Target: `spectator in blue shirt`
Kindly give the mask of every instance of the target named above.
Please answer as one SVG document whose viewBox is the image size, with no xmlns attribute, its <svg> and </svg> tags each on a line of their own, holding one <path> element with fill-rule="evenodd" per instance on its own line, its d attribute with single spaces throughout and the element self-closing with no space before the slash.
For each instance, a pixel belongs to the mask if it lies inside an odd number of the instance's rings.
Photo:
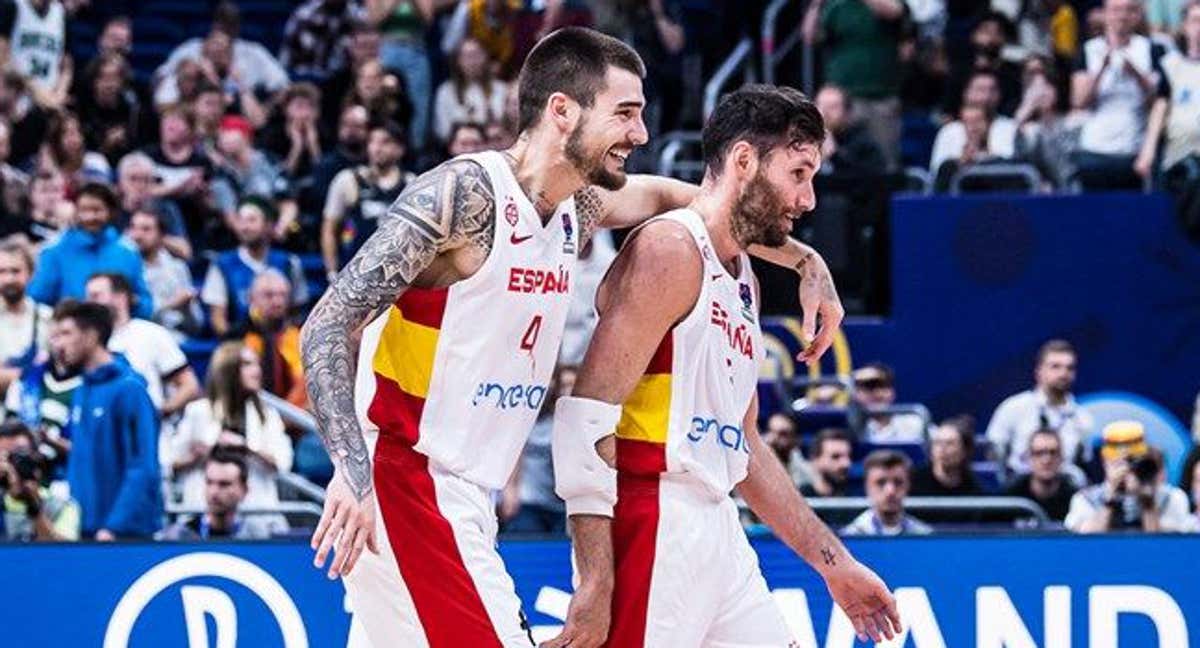
<svg viewBox="0 0 1200 648">
<path fill-rule="evenodd" d="M 270 199 L 254 196 L 241 199 L 234 221 L 235 233 L 239 241 L 239 247 L 221 253 L 209 267 L 201 292 L 201 300 L 210 310 L 210 321 L 214 332 L 221 336 L 244 325 L 249 317 L 249 296 L 251 284 L 258 275 L 272 268 L 288 278 L 292 286 L 292 304 L 301 307 L 308 301 L 307 285 L 298 257 L 294 254 L 272 248 L 272 235 L 278 214 Z"/>
<path fill-rule="evenodd" d="M 83 382 L 74 395 L 69 426 L 72 448 L 67 467 L 67 477 L 72 497 L 80 504 L 82 537 L 110 542 L 120 537 L 150 538 L 162 525 L 162 500 L 157 447 L 159 430 L 158 414 L 148 394 L 145 382 L 125 363 L 115 358 L 106 348 L 113 325 L 111 312 L 105 306 L 68 300 L 55 309 L 50 344 L 55 360 L 65 366 L 82 372 Z"/>
<path fill-rule="evenodd" d="M 36 302 L 53 305 L 66 298 L 84 299 L 87 280 L 96 273 L 109 272 L 120 274 L 128 278 L 137 295 L 135 317 L 148 318 L 152 315 L 153 300 L 144 281 L 142 261 L 136 249 L 121 239 L 120 233 L 111 222 L 118 208 L 118 198 L 108 186 L 91 182 L 80 189 L 76 204 L 76 224 L 68 230 L 54 243 L 42 250 L 27 292 Z"/>
</svg>

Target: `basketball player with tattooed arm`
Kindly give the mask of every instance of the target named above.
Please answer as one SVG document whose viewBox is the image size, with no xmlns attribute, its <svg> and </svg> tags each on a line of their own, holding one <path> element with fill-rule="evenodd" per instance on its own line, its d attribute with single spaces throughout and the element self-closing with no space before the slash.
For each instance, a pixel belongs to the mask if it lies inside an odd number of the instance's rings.
<svg viewBox="0 0 1200 648">
<path fill-rule="evenodd" d="M 888 640 L 900 629 L 895 600 L 883 581 L 856 560 L 807 505 L 758 431 L 757 368 L 763 358 L 758 289 L 746 252 L 753 245 L 783 245 L 794 219 L 816 206 L 812 180 L 820 164 L 824 124 L 814 105 L 797 90 L 745 85 L 722 100 L 704 128 L 702 142 L 706 171 L 699 194 L 687 207 L 653 218 L 631 234 L 597 292 L 598 323 L 571 396 L 556 401 L 552 446 L 558 494 L 566 501 L 580 581 L 562 635 L 542 645 L 547 648 L 595 648 L 606 640 L 614 648 L 798 648 L 768 590 L 729 493 L 734 489 L 775 534 L 822 575 L 835 602 L 848 616 L 861 639 Z"/>
<path fill-rule="evenodd" d="M 625 158 L 648 137 L 641 116 L 643 63 L 628 46 L 591 30 L 564 29 L 543 39 L 528 56 L 519 81 L 521 137 L 511 150 L 459 156 L 411 182 L 315 307 L 303 329 L 302 351 L 311 402 L 336 473 L 327 490 L 324 512 L 312 539 L 319 569 L 337 545 L 328 576 L 343 577 L 354 616 L 349 645 L 449 648 L 527 647 L 532 644 L 513 585 L 495 548 L 497 523 L 488 491 L 503 486 L 513 469 L 542 404 L 559 351 L 577 255 L 596 228 L 634 225 L 657 213 L 687 204 L 698 189 L 683 182 L 624 174 Z M 785 247 L 761 252 L 765 259 L 795 267 L 802 275 L 800 296 L 816 338 L 807 353 L 814 356 L 828 347 L 842 314 L 823 262 L 805 246 L 790 240 Z M 815 331 L 817 312 L 823 317 L 822 330 Z"/>
</svg>

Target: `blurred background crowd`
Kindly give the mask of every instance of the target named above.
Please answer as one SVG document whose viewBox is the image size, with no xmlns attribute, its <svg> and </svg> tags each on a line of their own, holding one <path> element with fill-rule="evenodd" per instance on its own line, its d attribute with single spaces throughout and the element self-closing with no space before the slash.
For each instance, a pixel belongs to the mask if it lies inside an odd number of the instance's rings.
<svg viewBox="0 0 1200 648">
<path fill-rule="evenodd" d="M 818 220 L 865 233 L 890 192 L 1167 190 L 1175 196 L 1182 222 L 1195 233 L 1200 154 L 1200 0 L 818 0 L 791 2 L 696 0 L 113 0 L 3 0 L 0 4 L 0 453 L 4 537 L 11 540 L 259 538 L 308 531 L 314 500 L 333 470 L 308 420 L 298 329 L 309 307 L 415 175 L 455 155 L 506 147 L 514 141 L 515 72 L 538 38 L 563 25 L 590 25 L 633 44 L 648 64 L 646 118 L 653 143 L 629 162 L 636 169 L 698 179 L 688 161 L 713 83 L 739 62 L 769 56 L 778 81 L 803 87 L 813 96 L 827 123 Z M 765 416 L 760 428 L 813 503 L 857 496 L 857 508 L 818 508 L 847 533 L 882 535 L 986 524 L 1005 507 L 945 506 L 945 498 L 1020 497 L 1071 531 L 1140 530 L 1197 531 L 1200 489 L 1194 452 L 1179 484 L 1167 484 L 1163 455 L 1135 420 L 1096 427 L 1071 393 L 1077 370 L 1088 370 L 1069 343 L 1050 339 L 1030 362 L 1030 388 L 1005 400 L 987 422 L 902 401 L 903 380 L 880 358 L 833 385 L 813 385 Z M 549 400 L 509 487 L 496 494 L 498 513 L 509 532 L 561 533 L 564 507 L 554 495 L 549 445 L 553 398 Z M 585 252 L 554 392 L 568 394 L 592 325 L 590 296 L 620 242 L 603 235 Z M 887 307 L 886 262 L 850 264 L 836 250 L 829 256 L 851 312 L 883 314 Z M 738 50 L 771 17 L 787 35 L 788 48 Z M 775 310 L 794 314 L 794 289 L 772 291 Z M 886 259 L 886 236 L 875 236 L 861 254 Z M 796 233 L 821 246 L 827 233 L 805 224 Z"/>
</svg>

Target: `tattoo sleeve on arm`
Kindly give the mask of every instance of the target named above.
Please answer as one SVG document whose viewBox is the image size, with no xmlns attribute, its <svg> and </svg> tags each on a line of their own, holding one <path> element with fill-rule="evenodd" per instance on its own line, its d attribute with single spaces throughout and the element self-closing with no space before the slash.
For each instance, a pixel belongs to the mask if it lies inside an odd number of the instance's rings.
<svg viewBox="0 0 1200 648">
<path fill-rule="evenodd" d="M 440 252 L 472 244 L 490 251 L 494 221 L 494 195 L 483 167 L 471 161 L 453 161 L 430 171 L 413 182 L 392 205 L 374 233 L 342 271 L 311 313 L 302 332 L 302 356 L 308 391 L 321 436 L 329 455 L 359 499 L 371 492 L 371 464 L 356 414 L 354 395 L 356 368 L 355 345 L 350 341 L 354 331 L 393 303 Z"/>
</svg>

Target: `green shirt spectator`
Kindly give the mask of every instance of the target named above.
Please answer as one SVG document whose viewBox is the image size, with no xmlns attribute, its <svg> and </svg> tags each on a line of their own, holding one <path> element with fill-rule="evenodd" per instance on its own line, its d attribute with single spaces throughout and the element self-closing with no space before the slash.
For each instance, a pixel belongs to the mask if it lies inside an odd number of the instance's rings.
<svg viewBox="0 0 1200 648">
<path fill-rule="evenodd" d="M 825 59 L 825 81 L 841 86 L 856 98 L 877 99 L 896 96 L 899 90 L 899 68 L 898 47 L 902 23 L 899 18 L 888 20 L 878 15 L 865 0 L 826 0 L 821 3 L 820 26 L 823 33 L 823 52 Z"/>
</svg>

